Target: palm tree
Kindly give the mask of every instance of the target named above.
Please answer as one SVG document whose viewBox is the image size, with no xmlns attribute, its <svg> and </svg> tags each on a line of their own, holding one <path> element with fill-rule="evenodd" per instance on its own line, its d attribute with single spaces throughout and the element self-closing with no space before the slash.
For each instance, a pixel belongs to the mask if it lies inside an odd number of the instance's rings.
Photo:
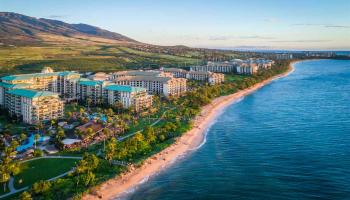
<svg viewBox="0 0 350 200">
<path fill-rule="evenodd" d="M 50 127 L 52 130 L 53 125 L 57 122 L 53 119 L 50 121 L 50 126 L 52 127 Z"/>
<path fill-rule="evenodd" d="M 116 149 L 117 144 L 116 144 L 117 142 L 115 138 L 111 138 L 107 145 L 107 150 L 105 152 L 105 159 L 109 161 L 109 162 L 112 166 L 112 162 L 115 155 Z"/>
<path fill-rule="evenodd" d="M 45 126 L 41 123 L 43 122 L 38 122 L 36 125 L 37 130 L 38 128 L 39 134 L 41 131 L 44 127 Z"/>
<path fill-rule="evenodd" d="M 20 163 L 12 159 L 16 156 L 16 147 L 18 146 L 18 142 L 17 141 L 13 141 L 10 146 L 6 147 L 4 151 L 3 152 L 3 156 L 1 157 L 0 164 L 1 162 L 0 169 L 0 182 L 3 183 L 4 189 L 4 193 L 6 190 L 7 183 L 10 179 L 10 177 L 19 173 L 20 173 L 21 168 L 20 167 Z"/>
<path fill-rule="evenodd" d="M 104 139 L 104 147 L 103 151 L 105 151 L 105 142 L 106 138 L 110 136 L 110 131 L 111 133 L 110 129 L 106 128 L 103 129 Z"/>
<path fill-rule="evenodd" d="M 24 142 L 27 138 L 27 136 L 24 132 L 20 134 L 20 138 L 21 142 Z"/>
<path fill-rule="evenodd" d="M 35 148 L 36 150 L 36 144 L 40 137 L 40 135 L 39 134 L 35 134 L 34 136 L 34 140 Z"/>
</svg>

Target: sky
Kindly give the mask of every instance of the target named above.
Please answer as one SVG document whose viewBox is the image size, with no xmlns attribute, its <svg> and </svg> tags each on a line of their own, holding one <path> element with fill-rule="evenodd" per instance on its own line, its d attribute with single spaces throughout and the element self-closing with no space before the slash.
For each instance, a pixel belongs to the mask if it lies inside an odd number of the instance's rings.
<svg viewBox="0 0 350 200">
<path fill-rule="evenodd" d="M 85 23 L 125 35 L 141 42 L 162 45 L 184 45 L 195 47 L 234 49 L 274 49 L 297 50 L 350 50 L 350 0 L 0 0 L 0 11 L 14 12 L 34 17 L 55 19 L 71 23 Z"/>
</svg>

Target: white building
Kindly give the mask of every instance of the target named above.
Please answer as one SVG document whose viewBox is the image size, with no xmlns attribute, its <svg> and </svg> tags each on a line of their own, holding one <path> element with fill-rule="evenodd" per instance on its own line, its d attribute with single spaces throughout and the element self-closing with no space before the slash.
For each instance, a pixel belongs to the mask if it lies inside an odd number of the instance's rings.
<svg viewBox="0 0 350 200">
<path fill-rule="evenodd" d="M 116 84 L 121 85 L 127 85 L 135 87 L 139 87 L 146 88 L 148 93 L 151 94 L 156 94 L 163 95 L 166 97 L 174 96 L 178 96 L 181 95 L 187 91 L 187 80 L 183 78 L 164 77 L 152 76 L 123 76 L 112 81 L 116 83 Z"/>
<path fill-rule="evenodd" d="M 6 76 L 1 78 L 2 85 L 0 85 L 0 96 L 2 94 L 0 101 L 4 98 L 4 93 L 1 93 L 1 91 L 12 89 L 10 88 L 21 86 L 19 87 L 27 88 L 44 91 L 49 91 L 60 94 L 61 97 L 67 101 L 75 100 L 77 95 L 76 87 L 77 81 L 80 77 L 79 73 L 67 71 L 59 72 L 54 72 L 50 67 L 45 67 L 42 71 L 42 73 L 25 74 L 13 75 Z M 4 84 L 8 84 L 4 87 L 3 86 Z"/>
<path fill-rule="evenodd" d="M 25 123 L 34 124 L 42 121 L 54 119 L 58 119 L 63 117 L 64 103 L 60 99 L 58 94 L 46 91 L 40 91 L 25 89 L 14 89 L 6 92 L 6 104 L 9 112 L 11 116 L 15 116 L 21 118 Z"/>
<path fill-rule="evenodd" d="M 117 85 L 114 84 L 104 87 L 107 99 L 107 103 L 110 105 L 115 105 L 116 102 L 120 102 L 123 106 L 125 108 L 133 107 L 136 111 L 139 111 L 148 108 L 152 106 L 152 95 L 148 95 L 146 89 L 144 88 L 138 87 L 134 87 L 123 85 Z"/>
</svg>

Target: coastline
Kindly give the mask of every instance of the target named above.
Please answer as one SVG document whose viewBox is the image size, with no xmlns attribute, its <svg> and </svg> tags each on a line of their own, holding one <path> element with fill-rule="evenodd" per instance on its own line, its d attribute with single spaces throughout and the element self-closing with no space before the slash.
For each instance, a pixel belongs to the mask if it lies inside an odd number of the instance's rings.
<svg viewBox="0 0 350 200">
<path fill-rule="evenodd" d="M 249 88 L 237 92 L 233 94 L 216 98 L 209 104 L 203 107 L 200 114 L 193 120 L 193 128 L 185 133 L 180 137 L 176 139 L 176 142 L 160 152 L 146 159 L 141 167 L 133 169 L 107 181 L 96 187 L 94 194 L 85 194 L 82 199 L 88 200 L 99 199 L 115 199 L 124 195 L 149 178 L 174 163 L 177 158 L 182 156 L 189 152 L 197 149 L 202 143 L 205 138 L 206 132 L 213 122 L 222 112 L 225 108 L 247 95 L 259 89 L 275 80 L 289 75 L 294 69 L 293 65 L 298 61 L 289 62 L 289 67 L 287 71 L 256 84 Z"/>
</svg>

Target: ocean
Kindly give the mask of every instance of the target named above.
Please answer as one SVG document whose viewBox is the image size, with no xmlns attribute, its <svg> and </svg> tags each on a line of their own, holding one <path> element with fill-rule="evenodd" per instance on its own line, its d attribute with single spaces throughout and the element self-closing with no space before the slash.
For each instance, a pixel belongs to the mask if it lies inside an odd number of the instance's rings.
<svg viewBox="0 0 350 200">
<path fill-rule="evenodd" d="M 146 181 L 124 198 L 133 200 L 208 199 L 343 199 L 350 199 L 350 60 L 312 60 L 295 63 L 295 71 L 286 77 L 276 80 L 240 101 L 228 107 L 218 118 L 208 131 L 204 145 L 196 151 L 180 159 L 174 164 L 162 172 Z"/>
</svg>

